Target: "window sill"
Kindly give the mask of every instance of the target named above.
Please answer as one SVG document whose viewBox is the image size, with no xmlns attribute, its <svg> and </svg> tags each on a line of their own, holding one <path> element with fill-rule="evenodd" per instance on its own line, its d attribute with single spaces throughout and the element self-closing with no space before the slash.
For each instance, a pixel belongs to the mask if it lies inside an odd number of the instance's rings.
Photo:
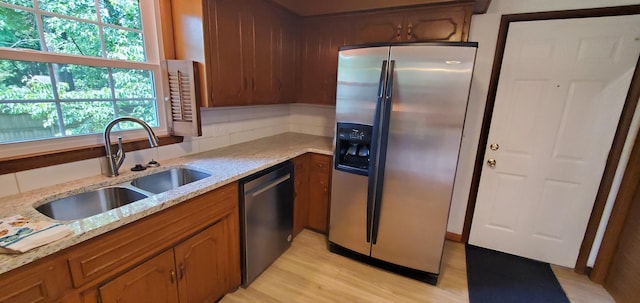
<svg viewBox="0 0 640 303">
<path fill-rule="evenodd" d="M 33 169 L 62 164 L 106 156 L 105 148 L 103 144 L 95 145 L 44 153 L 37 153 L 15 157 L 4 158 L 0 159 L 0 175 L 13 173 Z M 123 143 L 125 152 L 149 148 L 149 141 L 146 138 Z M 183 142 L 183 137 L 171 136 L 159 136 L 160 142 L 159 146 L 169 145 Z"/>
</svg>

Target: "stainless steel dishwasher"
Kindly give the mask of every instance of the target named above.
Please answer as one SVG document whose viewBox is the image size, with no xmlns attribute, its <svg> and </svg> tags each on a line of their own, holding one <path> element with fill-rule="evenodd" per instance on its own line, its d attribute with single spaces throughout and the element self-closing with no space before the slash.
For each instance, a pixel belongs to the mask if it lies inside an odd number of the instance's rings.
<svg viewBox="0 0 640 303">
<path fill-rule="evenodd" d="M 241 203 L 240 207 L 241 211 L 242 255 L 242 286 L 246 288 L 251 283 L 285 251 L 291 246 L 293 223 L 293 201 L 294 197 L 293 176 L 293 163 L 288 161 L 242 179 L 240 183 Z"/>
</svg>

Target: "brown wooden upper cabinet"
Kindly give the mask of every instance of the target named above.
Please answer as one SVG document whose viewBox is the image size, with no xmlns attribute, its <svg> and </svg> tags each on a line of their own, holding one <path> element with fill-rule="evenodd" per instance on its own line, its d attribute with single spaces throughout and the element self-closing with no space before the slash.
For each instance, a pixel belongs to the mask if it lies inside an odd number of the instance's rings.
<svg viewBox="0 0 640 303">
<path fill-rule="evenodd" d="M 473 2 L 455 5 L 426 7 L 418 9 L 399 9 L 380 12 L 352 14 L 337 16 L 307 18 L 303 22 L 300 40 L 300 54 L 298 92 L 297 102 L 331 105 L 335 104 L 337 77 L 338 50 L 339 46 L 375 43 L 399 42 L 450 41 L 467 41 L 473 6 Z"/>
<path fill-rule="evenodd" d="M 267 0 L 174 0 L 170 11 L 173 28 L 163 26 L 164 42 L 174 42 L 174 51 L 165 45 L 165 52 L 169 57 L 174 53 L 176 58 L 198 61 L 202 106 L 209 107 L 301 102 L 319 104 L 335 104 L 338 52 L 339 46 L 383 42 L 457 41 L 467 41 L 474 2 L 468 2 L 452 5 L 433 5 L 416 8 L 388 9 L 372 12 L 301 18 Z M 167 18 L 166 0 L 161 0 L 163 18 Z"/>
<path fill-rule="evenodd" d="M 303 21 L 302 33 L 300 40 L 300 59 L 299 69 L 300 79 L 298 85 L 298 89 L 297 102 L 305 103 L 326 104 L 335 104 L 335 99 L 337 76 L 338 48 L 348 43 L 350 38 L 350 27 L 344 18 L 314 18 Z"/>
<path fill-rule="evenodd" d="M 197 61 L 199 66 L 202 106 L 208 107 L 282 103 L 294 102 L 297 34 L 294 16 L 264 0 L 186 0 L 177 2 L 172 6 L 173 34 L 176 59 L 184 59 Z"/>
<path fill-rule="evenodd" d="M 433 41 L 467 41 L 471 15 L 473 10 L 473 3 L 440 7 L 430 7 L 386 13 L 382 12 L 365 14 L 355 18 L 352 44 L 360 44 L 386 42 L 410 42 Z"/>
</svg>

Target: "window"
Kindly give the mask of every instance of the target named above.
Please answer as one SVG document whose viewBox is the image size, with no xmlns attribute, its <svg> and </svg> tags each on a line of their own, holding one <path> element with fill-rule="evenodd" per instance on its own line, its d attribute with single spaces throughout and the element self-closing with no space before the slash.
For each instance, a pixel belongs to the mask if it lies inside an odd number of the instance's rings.
<svg viewBox="0 0 640 303">
<path fill-rule="evenodd" d="M 126 115 L 141 118 L 153 127 L 164 126 L 161 117 L 165 112 L 159 106 L 156 96 L 161 94 L 160 68 L 157 42 L 151 36 L 157 34 L 154 19 L 153 1 L 143 0 L 0 0 L 0 144 L 101 133 L 107 122 L 116 117 Z M 120 123 L 120 129 L 138 128 L 135 124 Z M 144 7 L 151 11 L 145 16 Z"/>
</svg>

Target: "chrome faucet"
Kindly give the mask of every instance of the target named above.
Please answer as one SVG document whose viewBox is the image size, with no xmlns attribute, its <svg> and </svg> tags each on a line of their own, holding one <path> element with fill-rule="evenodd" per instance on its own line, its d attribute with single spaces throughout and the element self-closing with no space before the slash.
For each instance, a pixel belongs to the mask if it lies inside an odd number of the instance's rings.
<svg viewBox="0 0 640 303">
<path fill-rule="evenodd" d="M 149 125 L 142 120 L 134 117 L 126 116 L 122 116 L 114 119 L 107 124 L 104 131 L 104 138 L 106 154 L 105 160 L 101 163 L 103 174 L 110 177 L 118 176 L 118 171 L 122 164 L 125 158 L 125 154 L 122 143 L 122 137 L 118 137 L 118 148 L 115 156 L 112 152 L 110 134 L 112 128 L 117 124 L 124 121 L 133 122 L 140 124 L 148 134 L 148 137 L 151 147 L 157 147 L 159 144 L 159 140 Z"/>
</svg>

